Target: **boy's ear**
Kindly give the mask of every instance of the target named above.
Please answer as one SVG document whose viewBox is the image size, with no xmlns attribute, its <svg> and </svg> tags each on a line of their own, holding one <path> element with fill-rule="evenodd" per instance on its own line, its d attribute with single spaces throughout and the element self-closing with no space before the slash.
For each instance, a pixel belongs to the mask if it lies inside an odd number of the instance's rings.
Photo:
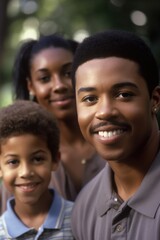
<svg viewBox="0 0 160 240">
<path fill-rule="evenodd" d="M 2 175 L 1 164 L 1 154 L 0 156 L 0 178 L 2 178 L 2 177 L 3 173 Z"/>
<path fill-rule="evenodd" d="M 56 170 L 58 167 L 61 155 L 60 152 L 58 152 L 56 157 L 54 159 L 52 166 L 52 171 L 56 171 Z"/>
<path fill-rule="evenodd" d="M 0 178 L 2 178 L 2 174 L 1 165 L 0 166 Z"/>
</svg>

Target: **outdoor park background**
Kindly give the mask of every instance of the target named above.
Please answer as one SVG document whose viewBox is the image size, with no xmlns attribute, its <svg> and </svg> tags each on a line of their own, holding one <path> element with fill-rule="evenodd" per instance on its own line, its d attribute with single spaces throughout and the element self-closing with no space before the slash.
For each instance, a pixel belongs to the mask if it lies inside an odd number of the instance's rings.
<svg viewBox="0 0 160 240">
<path fill-rule="evenodd" d="M 97 32 L 107 29 L 120 29 L 129 30 L 135 32 L 147 41 L 151 48 L 160 66 L 160 0 L 0 0 L 0 107 L 9 104 L 12 100 L 12 73 L 11 75 L 13 60 L 20 41 L 29 38 L 37 38 L 41 35 L 46 35 L 57 32 L 71 38 L 81 41 L 85 37 Z"/>
</svg>

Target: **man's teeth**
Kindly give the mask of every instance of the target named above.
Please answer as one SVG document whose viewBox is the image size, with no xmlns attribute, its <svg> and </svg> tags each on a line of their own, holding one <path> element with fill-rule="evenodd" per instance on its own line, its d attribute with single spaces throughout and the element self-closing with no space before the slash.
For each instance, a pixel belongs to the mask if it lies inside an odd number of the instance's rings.
<svg viewBox="0 0 160 240">
<path fill-rule="evenodd" d="M 109 138 L 113 136 L 119 135 L 124 131 L 122 130 L 118 129 L 120 130 L 108 131 L 99 131 L 98 134 L 103 137 Z"/>
</svg>

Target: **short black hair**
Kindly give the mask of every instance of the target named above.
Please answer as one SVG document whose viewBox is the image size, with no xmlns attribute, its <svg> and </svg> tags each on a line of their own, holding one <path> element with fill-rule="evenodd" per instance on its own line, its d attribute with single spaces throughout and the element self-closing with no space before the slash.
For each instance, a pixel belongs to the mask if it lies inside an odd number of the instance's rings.
<svg viewBox="0 0 160 240">
<path fill-rule="evenodd" d="M 131 60 L 135 62 L 139 65 L 139 72 L 146 82 L 150 95 L 155 87 L 159 84 L 159 71 L 157 63 L 155 58 L 150 48 L 146 42 L 141 38 L 134 33 L 122 30 L 117 30 L 107 30 L 106 31 L 97 33 L 91 36 L 84 39 L 79 45 L 76 52 L 72 66 L 72 81 L 74 89 L 75 87 L 75 74 L 78 67 L 85 62 L 93 59 L 100 58 L 105 58 L 113 56 L 127 59 Z"/>
<path fill-rule="evenodd" d="M 32 134 L 40 137 L 46 141 L 49 150 L 50 150 L 52 157 L 53 161 L 56 161 L 56 157 L 58 153 L 59 149 L 60 135 L 58 126 L 56 121 L 52 114 L 42 107 L 37 103 L 27 100 L 18 100 L 13 103 L 0 109 L 0 144 L 2 143 L 9 138 L 13 136 L 17 136 L 25 134 Z"/>
</svg>

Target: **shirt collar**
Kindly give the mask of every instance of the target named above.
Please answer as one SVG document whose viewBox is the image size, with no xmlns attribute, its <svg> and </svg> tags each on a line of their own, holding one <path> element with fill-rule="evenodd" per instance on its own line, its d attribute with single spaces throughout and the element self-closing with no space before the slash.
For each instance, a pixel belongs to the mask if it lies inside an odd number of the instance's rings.
<svg viewBox="0 0 160 240">
<path fill-rule="evenodd" d="M 160 151 L 159 151 L 155 159 L 147 173 L 142 182 L 139 188 L 133 197 L 131 197 L 128 201 L 128 205 L 132 208 L 136 210 L 136 211 L 149 217 L 154 218 L 157 210 L 160 204 L 160 185 L 159 181 L 160 173 Z"/>
<path fill-rule="evenodd" d="M 110 209 L 112 200 L 112 177 L 113 173 L 111 169 L 108 164 L 107 162 L 104 168 L 101 172 L 99 176 L 100 180 L 98 188 L 99 187 L 98 193 L 99 192 L 100 194 L 99 196 L 97 210 L 100 216 L 101 216 L 107 212 Z"/>
<path fill-rule="evenodd" d="M 62 223 L 64 215 L 64 200 L 55 192 L 57 191 L 50 190 L 53 191 L 53 200 L 49 211 L 44 223 L 40 228 L 57 229 L 61 228 Z M 26 227 L 20 220 L 16 215 L 13 210 L 12 205 L 12 201 L 13 203 L 14 199 L 12 196 L 7 202 L 7 210 L 8 211 L 4 212 L 3 217 L 5 221 L 7 228 L 8 231 L 11 236 L 15 238 L 31 230 L 35 231 L 34 230 L 34 229 Z M 13 223 L 15 224 L 10 224 Z"/>
<path fill-rule="evenodd" d="M 123 204 L 126 205 L 126 204 L 133 209 L 138 212 L 149 217 L 154 218 L 155 215 L 158 208 L 160 204 L 160 186 L 159 182 L 160 172 L 160 150 L 156 157 L 147 173 L 142 182 L 136 193 L 128 200 Z M 98 201 L 100 203 L 97 208 L 98 208 L 98 212 L 100 216 L 104 215 L 111 207 L 113 203 L 114 195 L 112 183 L 112 171 L 108 164 L 107 163 L 105 167 L 102 171 L 101 179 L 99 188 L 101 193 L 102 193 Z"/>
</svg>

